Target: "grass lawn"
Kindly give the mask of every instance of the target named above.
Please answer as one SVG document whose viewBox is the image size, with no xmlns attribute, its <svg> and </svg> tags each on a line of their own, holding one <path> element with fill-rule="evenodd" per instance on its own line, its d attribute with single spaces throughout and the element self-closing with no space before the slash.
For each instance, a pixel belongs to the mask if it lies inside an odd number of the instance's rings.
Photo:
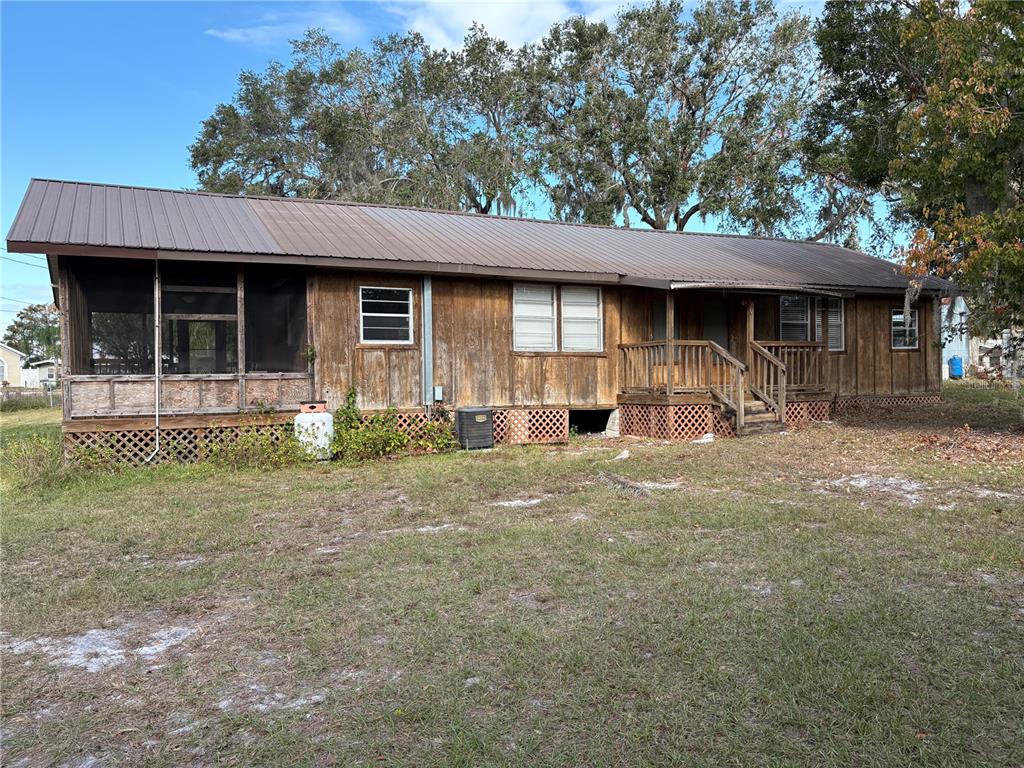
<svg viewBox="0 0 1024 768">
<path fill-rule="evenodd" d="M 581 438 L 559 447 L 516 447 L 341 466 L 229 473 L 207 466 L 170 466 L 80 477 L 24 490 L 5 477 L 2 524 L 4 765 L 500 765 L 1007 766 L 1024 764 L 1024 408 L 1006 392 L 954 387 L 943 405 L 853 413 L 844 422 L 703 445 Z M 7 439 L 37 427 L 12 416 L 0 422 Z"/>
</svg>

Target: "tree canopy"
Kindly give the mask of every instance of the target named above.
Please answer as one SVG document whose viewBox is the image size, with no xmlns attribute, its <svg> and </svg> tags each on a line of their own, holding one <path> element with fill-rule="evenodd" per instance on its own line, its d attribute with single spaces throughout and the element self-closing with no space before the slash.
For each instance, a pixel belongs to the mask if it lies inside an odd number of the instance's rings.
<svg viewBox="0 0 1024 768">
<path fill-rule="evenodd" d="M 376 39 L 367 50 L 343 48 L 316 29 L 294 42 L 291 62 L 270 64 L 264 72 L 242 72 L 234 99 L 215 108 L 191 148 L 191 163 L 204 190 L 405 204 L 488 213 L 513 213 L 532 205 L 562 220 L 683 230 L 703 218 L 732 231 L 859 245 L 866 230 L 873 248 L 887 256 L 902 239 L 911 273 L 941 273 L 969 288 L 976 332 L 1024 324 L 1024 257 L 1021 244 L 1024 153 L 1022 5 L 1002 0 L 827 0 L 817 23 L 794 11 L 780 13 L 770 0 L 701 0 L 693 8 L 677 0 L 653 0 L 621 10 L 612 24 L 576 17 L 554 25 L 541 41 L 516 49 L 474 25 L 459 50 L 433 50 L 415 33 Z"/>
<path fill-rule="evenodd" d="M 3 338 L 4 343 L 17 349 L 28 356 L 26 360 L 29 361 L 60 357 L 60 343 L 59 320 L 56 308 L 53 304 L 33 304 L 20 309 L 5 330 Z"/>
</svg>

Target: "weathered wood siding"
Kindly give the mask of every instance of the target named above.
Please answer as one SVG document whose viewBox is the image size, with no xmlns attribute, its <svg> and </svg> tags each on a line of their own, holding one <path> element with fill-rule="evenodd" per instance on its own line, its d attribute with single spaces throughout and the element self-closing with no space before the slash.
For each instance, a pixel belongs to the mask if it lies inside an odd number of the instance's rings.
<svg viewBox="0 0 1024 768">
<path fill-rule="evenodd" d="M 314 371 L 318 396 L 328 401 L 329 409 L 337 408 L 343 401 L 348 388 L 354 385 L 357 390 L 359 407 L 370 411 L 387 407 L 410 408 L 422 405 L 421 366 L 421 280 L 418 276 L 383 273 L 356 273 L 337 270 L 316 270 L 311 283 L 310 319 L 316 357 Z M 360 342 L 359 286 L 397 287 L 410 288 L 413 292 L 413 344 L 364 344 Z"/>
<path fill-rule="evenodd" d="M 621 288 L 603 286 L 604 351 L 597 353 L 533 353 L 513 351 L 512 306 L 513 283 L 509 281 L 433 278 L 434 384 L 444 387 L 445 401 L 457 407 L 478 405 L 509 406 L 613 407 L 618 393 L 618 347 L 625 322 L 620 316 Z"/>
</svg>

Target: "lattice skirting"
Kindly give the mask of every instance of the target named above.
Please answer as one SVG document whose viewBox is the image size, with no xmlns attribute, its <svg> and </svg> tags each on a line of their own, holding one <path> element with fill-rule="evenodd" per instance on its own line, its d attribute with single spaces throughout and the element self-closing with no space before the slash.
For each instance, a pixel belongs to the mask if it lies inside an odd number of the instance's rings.
<svg viewBox="0 0 1024 768">
<path fill-rule="evenodd" d="M 868 396 L 844 398 L 837 398 L 832 405 L 833 412 L 840 413 L 846 411 L 878 406 L 887 407 L 899 407 L 936 404 L 941 403 L 941 396 L 937 394 L 921 394 L 917 395 Z"/>
<path fill-rule="evenodd" d="M 831 401 L 826 400 L 786 402 L 786 424 L 801 424 L 816 421 L 826 421 L 830 419 L 831 411 Z"/>
<path fill-rule="evenodd" d="M 423 436 L 423 427 L 432 419 L 427 414 L 422 411 L 416 411 L 412 412 L 398 412 L 395 414 L 396 418 L 396 425 L 398 430 L 404 433 L 412 440 L 416 440 Z M 369 413 L 364 413 L 361 417 L 361 421 L 365 424 L 375 414 Z"/>
<path fill-rule="evenodd" d="M 731 424 L 722 416 L 720 411 L 709 404 L 683 404 L 671 405 L 649 404 L 621 404 L 620 409 L 620 430 L 622 434 L 666 440 L 692 440 L 711 432 L 725 436 L 730 436 L 734 433 Z"/>
<path fill-rule="evenodd" d="M 494 409 L 493 414 L 493 423 L 494 439 L 496 443 L 524 444 L 537 443 L 552 443 L 567 442 L 569 435 L 569 409 L 548 408 L 546 409 Z"/>
<path fill-rule="evenodd" d="M 64 458 L 70 462 L 125 463 L 139 466 L 156 448 L 156 432 L 153 428 L 109 431 L 69 432 L 63 435 Z M 267 424 L 261 425 L 161 428 L 160 452 L 151 462 L 177 461 L 189 463 L 204 460 L 207 456 L 214 445 L 228 445 L 238 440 L 241 435 L 254 432 L 268 435 L 273 442 L 280 442 L 291 429 L 291 424 Z"/>
</svg>

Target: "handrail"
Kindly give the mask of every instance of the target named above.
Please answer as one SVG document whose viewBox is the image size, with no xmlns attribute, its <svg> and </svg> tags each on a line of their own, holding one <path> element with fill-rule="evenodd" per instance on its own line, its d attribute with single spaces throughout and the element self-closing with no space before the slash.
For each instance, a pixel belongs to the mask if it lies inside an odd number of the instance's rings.
<svg viewBox="0 0 1024 768">
<path fill-rule="evenodd" d="M 727 351 L 713 340 L 707 340 L 706 342 L 707 346 L 733 365 L 744 370 L 745 371 L 747 366 L 744 363 L 733 356 Z"/>
<path fill-rule="evenodd" d="M 787 368 L 786 367 L 785 363 L 779 358 L 764 347 L 760 342 L 752 341 L 751 343 L 751 347 L 764 356 L 768 358 L 770 362 L 783 369 Z"/>
<path fill-rule="evenodd" d="M 827 351 L 824 342 L 785 341 L 781 340 L 763 340 L 754 342 L 786 364 L 789 389 L 813 391 L 822 389 L 826 384 L 826 367 Z"/>
</svg>

